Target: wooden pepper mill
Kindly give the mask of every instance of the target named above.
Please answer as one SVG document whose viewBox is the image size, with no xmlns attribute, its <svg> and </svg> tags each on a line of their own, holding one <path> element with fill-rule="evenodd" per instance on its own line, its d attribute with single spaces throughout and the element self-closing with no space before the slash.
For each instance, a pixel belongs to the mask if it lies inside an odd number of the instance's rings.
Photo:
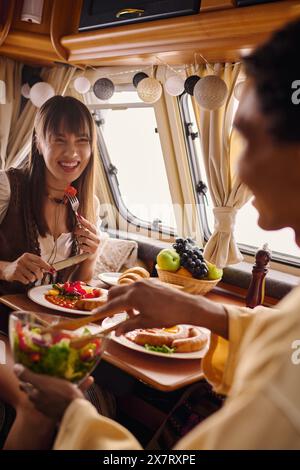
<svg viewBox="0 0 300 470">
<path fill-rule="evenodd" d="M 263 304 L 265 292 L 265 277 L 268 271 L 269 263 L 271 259 L 271 253 L 268 248 L 268 244 L 264 244 L 262 249 L 260 249 L 256 252 L 255 259 L 255 263 L 252 270 L 252 278 L 248 290 L 246 298 L 246 306 L 252 308 L 257 306 Z"/>
</svg>

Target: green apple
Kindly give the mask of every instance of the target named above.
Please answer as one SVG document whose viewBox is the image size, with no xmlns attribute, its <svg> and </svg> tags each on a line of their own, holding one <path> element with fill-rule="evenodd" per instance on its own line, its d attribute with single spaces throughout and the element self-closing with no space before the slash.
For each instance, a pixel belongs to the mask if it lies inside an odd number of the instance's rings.
<svg viewBox="0 0 300 470">
<path fill-rule="evenodd" d="M 223 274 L 223 270 L 221 268 L 217 268 L 217 266 L 205 260 L 205 264 L 207 265 L 208 270 L 208 274 L 207 279 L 210 280 L 214 280 L 221 279 Z"/>
<path fill-rule="evenodd" d="M 163 270 L 170 271 L 174 272 L 178 270 L 180 266 L 180 257 L 178 253 L 175 250 L 171 249 L 162 249 L 157 256 L 157 261 L 158 267 L 162 269 Z"/>
</svg>

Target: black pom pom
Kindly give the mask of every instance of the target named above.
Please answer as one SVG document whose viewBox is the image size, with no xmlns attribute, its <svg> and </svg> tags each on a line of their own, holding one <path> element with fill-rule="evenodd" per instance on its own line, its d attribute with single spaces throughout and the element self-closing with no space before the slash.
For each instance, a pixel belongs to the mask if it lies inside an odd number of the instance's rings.
<svg viewBox="0 0 300 470">
<path fill-rule="evenodd" d="M 185 80 L 184 86 L 185 90 L 188 94 L 193 95 L 194 91 L 194 88 L 196 84 L 200 79 L 200 77 L 196 75 L 193 75 L 189 77 Z"/>
<path fill-rule="evenodd" d="M 135 87 L 136 88 L 138 86 L 139 82 L 145 78 L 146 78 L 150 77 L 145 73 L 143 72 L 139 72 L 135 74 L 133 78 L 133 84 Z"/>
</svg>

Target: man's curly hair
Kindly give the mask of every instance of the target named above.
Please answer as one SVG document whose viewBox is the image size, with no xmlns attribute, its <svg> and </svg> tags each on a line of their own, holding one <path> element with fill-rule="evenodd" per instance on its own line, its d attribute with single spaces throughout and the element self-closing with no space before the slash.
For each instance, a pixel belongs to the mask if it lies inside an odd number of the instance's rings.
<svg viewBox="0 0 300 470">
<path fill-rule="evenodd" d="M 253 79 L 261 106 L 261 110 L 270 120 L 270 131 L 275 138 L 281 141 L 290 142 L 300 142 L 300 104 L 297 105 L 292 102 L 292 95 L 295 91 L 292 87 L 292 83 L 296 80 L 300 80 L 300 62 L 299 58 L 300 46 L 300 18 L 276 32 L 265 44 L 260 46 L 248 56 L 244 58 L 247 75 Z"/>
</svg>

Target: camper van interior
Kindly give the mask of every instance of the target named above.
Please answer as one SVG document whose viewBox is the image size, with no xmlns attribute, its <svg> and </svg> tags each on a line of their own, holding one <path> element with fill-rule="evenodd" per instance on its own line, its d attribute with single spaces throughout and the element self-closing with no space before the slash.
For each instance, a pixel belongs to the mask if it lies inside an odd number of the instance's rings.
<svg viewBox="0 0 300 470">
<path fill-rule="evenodd" d="M 300 264 L 300 133 L 297 127 L 300 116 L 300 83 L 298 55 L 300 40 L 300 2 L 295 0 L 125 0 L 0 0 L 0 449 L 7 450 L 151 450 L 300 449 L 300 438 L 297 366 L 300 362 L 299 268 Z"/>
</svg>

